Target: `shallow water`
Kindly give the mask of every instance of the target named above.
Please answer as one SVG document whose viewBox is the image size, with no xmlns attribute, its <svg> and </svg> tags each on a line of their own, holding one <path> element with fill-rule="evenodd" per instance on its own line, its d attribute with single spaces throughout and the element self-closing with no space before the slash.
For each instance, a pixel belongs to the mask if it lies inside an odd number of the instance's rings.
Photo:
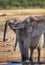
<svg viewBox="0 0 45 65">
<path fill-rule="evenodd" d="M 39 62 L 34 63 L 36 62 L 28 63 L 12 63 L 8 62 L 10 63 L 0 63 L 0 65 L 45 65 L 45 62 L 37 63 Z"/>
</svg>

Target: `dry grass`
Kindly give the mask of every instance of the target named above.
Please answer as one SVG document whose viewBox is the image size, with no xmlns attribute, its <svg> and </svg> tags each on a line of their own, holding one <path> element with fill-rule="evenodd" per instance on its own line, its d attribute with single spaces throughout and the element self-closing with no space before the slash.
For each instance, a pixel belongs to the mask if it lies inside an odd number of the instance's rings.
<svg viewBox="0 0 45 65">
<path fill-rule="evenodd" d="M 1 15 L 2 14 L 13 15 L 32 15 L 35 14 L 33 15 L 37 14 L 41 14 L 45 13 L 45 9 L 18 9 L 14 10 L 0 10 Z"/>
<path fill-rule="evenodd" d="M 40 16 L 40 15 L 45 15 L 45 9 L 16 9 L 16 10 L 0 10 L 0 62 L 7 62 L 7 61 L 18 61 L 21 60 L 21 54 L 20 54 L 19 46 L 18 45 L 15 52 L 13 50 L 14 49 L 14 42 L 15 42 L 15 33 L 12 30 L 9 29 L 7 33 L 7 37 L 9 40 L 6 41 L 5 43 L 3 42 L 3 32 L 4 32 L 4 25 L 7 19 L 16 18 L 18 21 L 22 21 L 24 19 L 29 16 L 32 15 L 36 16 L 37 15 Z M 45 57 L 45 53 L 44 52 L 45 50 L 43 50 L 41 51 L 41 60 L 45 60 L 45 58 L 42 59 L 43 56 Z M 37 50 L 35 50 L 35 52 L 34 52 L 34 57 L 36 57 L 35 60 L 37 59 Z M 2 14 L 7 14 L 5 16 L 1 16 Z M 11 34 L 11 33 L 13 33 Z M 42 56 L 42 55 L 44 55 Z M 35 52 L 36 52 L 36 53 Z"/>
<path fill-rule="evenodd" d="M 39 15 L 37 16 L 41 15 L 45 15 L 45 9 L 17 9 L 15 10 L 0 10 L 0 24 L 4 24 L 7 19 L 15 18 L 19 21 L 21 21 L 27 17 L 31 15 L 35 15 L 33 16 Z M 3 15 L 4 14 L 6 15 Z"/>
</svg>

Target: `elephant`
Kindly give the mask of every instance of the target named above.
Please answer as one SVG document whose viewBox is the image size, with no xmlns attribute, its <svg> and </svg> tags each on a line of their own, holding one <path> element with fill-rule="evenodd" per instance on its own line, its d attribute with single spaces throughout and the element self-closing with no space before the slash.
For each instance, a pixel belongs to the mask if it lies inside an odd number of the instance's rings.
<svg viewBox="0 0 45 65">
<path fill-rule="evenodd" d="M 20 31 L 24 30 L 24 33 L 26 31 L 25 25 L 24 25 L 24 29 L 22 29 L 22 27 L 23 25 L 21 26 L 21 28 L 17 27 L 17 25 L 19 26 L 20 24 L 22 24 L 22 23 L 16 23 L 16 20 L 12 20 L 15 21 L 12 23 L 11 20 L 7 20 L 5 24 L 5 28 L 4 28 L 4 36 L 3 36 L 3 40 L 5 42 L 6 41 L 6 32 L 7 32 L 7 28 L 9 26 L 16 33 L 16 43 L 15 43 L 16 45 L 15 46 L 17 45 L 17 42 L 19 42 L 19 48 L 20 48 L 21 56 L 22 57 L 22 61 L 26 60 L 26 59 L 28 59 L 28 49 L 27 48 L 24 48 L 24 46 L 23 46 L 23 38 L 22 39 L 19 37 L 19 35 L 18 35 L 18 29 Z M 22 33 L 20 33 L 22 35 Z M 26 24 L 26 21 L 25 24 Z M 26 36 L 26 34 L 25 35 Z M 20 38 L 20 40 L 19 39 Z M 24 23 L 23 24 L 24 24 Z M 25 29 L 25 30 L 24 29 Z M 18 38 L 19 37 L 19 38 Z M 27 50 L 26 49 L 27 49 Z M 23 51 L 22 51 L 23 50 Z"/>
<path fill-rule="evenodd" d="M 41 19 L 37 17 L 33 17 L 31 16 L 27 18 L 20 23 L 15 24 L 10 22 L 8 19 L 5 25 L 4 36 L 3 40 L 5 41 L 5 37 L 8 24 L 9 26 L 16 34 L 16 41 L 14 51 L 17 45 L 17 42 L 19 42 L 19 45 L 21 53 L 22 61 L 24 61 L 28 59 L 28 48 L 30 48 L 30 52 L 31 51 L 29 60 L 33 61 L 32 60 L 32 57 L 34 49 L 37 48 L 38 50 L 38 62 L 40 58 L 40 48 L 42 47 L 38 46 L 42 44 L 40 43 L 39 43 L 41 38 L 42 32 L 44 35 L 45 31 L 45 27 L 44 29 L 45 25 L 44 27 L 45 23 L 45 20 L 43 18 Z M 36 39 L 38 41 L 36 43 L 32 41 Z M 42 23 L 42 21 L 43 21 L 43 22 Z"/>
<path fill-rule="evenodd" d="M 31 60 L 32 61 L 32 55 L 33 55 L 33 52 L 36 47 L 38 51 L 38 62 L 40 60 L 40 51 L 43 47 L 45 47 L 44 45 L 45 44 L 44 42 L 44 37 L 45 35 L 44 34 L 45 34 L 45 28 L 43 27 L 45 23 L 45 19 L 44 18 L 40 19 L 38 18 L 38 19 L 34 19 L 38 17 L 32 17 L 31 19 L 32 19 L 31 23 L 28 22 L 26 27 L 26 32 L 25 32 L 25 35 L 27 33 L 27 37 L 23 38 L 24 40 L 23 42 L 24 42 L 24 45 L 26 48 L 30 48 L 31 53 L 30 53 L 30 57 L 29 60 Z M 32 31 L 30 31 L 32 26 Z M 20 36 L 22 36 L 19 34 Z M 19 37 L 20 40 L 20 37 Z M 29 20 L 28 20 L 29 21 Z M 29 24 L 28 24 L 29 23 Z M 29 28 L 30 28 L 30 29 Z M 43 28 L 43 29 L 42 29 Z M 20 32 L 20 31 L 19 31 Z M 22 33 L 22 32 L 21 32 Z M 21 38 L 22 38 L 22 37 Z"/>
</svg>

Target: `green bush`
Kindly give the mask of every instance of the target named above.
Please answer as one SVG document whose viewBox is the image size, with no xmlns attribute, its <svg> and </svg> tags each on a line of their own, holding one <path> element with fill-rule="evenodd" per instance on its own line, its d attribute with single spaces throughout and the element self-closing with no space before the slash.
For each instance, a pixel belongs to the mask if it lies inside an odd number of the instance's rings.
<svg viewBox="0 0 45 65">
<path fill-rule="evenodd" d="M 0 8 L 8 8 L 17 7 L 21 7 L 19 6 L 23 7 L 27 7 L 34 6 L 38 6 L 45 7 L 45 0 L 0 0 Z"/>
</svg>

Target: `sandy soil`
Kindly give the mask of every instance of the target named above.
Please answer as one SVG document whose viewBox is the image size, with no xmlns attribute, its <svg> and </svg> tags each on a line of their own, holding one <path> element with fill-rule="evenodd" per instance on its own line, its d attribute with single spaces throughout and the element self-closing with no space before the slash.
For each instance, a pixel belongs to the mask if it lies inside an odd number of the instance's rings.
<svg viewBox="0 0 45 65">
<path fill-rule="evenodd" d="M 19 21 L 21 21 L 27 17 L 31 15 L 29 14 L 34 15 L 45 15 L 45 9 L 30 9 L 26 10 L 22 9 L 24 10 L 0 10 L 0 63 L 1 62 L 16 61 L 14 62 L 19 61 L 21 61 L 21 56 L 19 46 L 18 44 L 15 52 L 14 50 L 14 46 L 16 37 L 14 32 L 9 28 L 8 29 L 6 38 L 9 39 L 5 42 L 3 42 L 3 37 L 4 29 L 4 25 L 7 19 L 15 18 Z M 42 49 L 41 52 L 41 56 L 40 60 L 43 61 L 45 61 L 45 49 Z M 37 55 L 38 57 L 37 50 L 35 50 L 33 56 L 33 60 L 36 61 L 37 61 Z M 2 14 L 1 13 L 6 14 L 6 16 L 1 16 Z M 35 13 L 35 11 L 36 11 L 36 12 Z M 11 15 L 11 13 L 12 13 L 12 14 Z"/>
</svg>

